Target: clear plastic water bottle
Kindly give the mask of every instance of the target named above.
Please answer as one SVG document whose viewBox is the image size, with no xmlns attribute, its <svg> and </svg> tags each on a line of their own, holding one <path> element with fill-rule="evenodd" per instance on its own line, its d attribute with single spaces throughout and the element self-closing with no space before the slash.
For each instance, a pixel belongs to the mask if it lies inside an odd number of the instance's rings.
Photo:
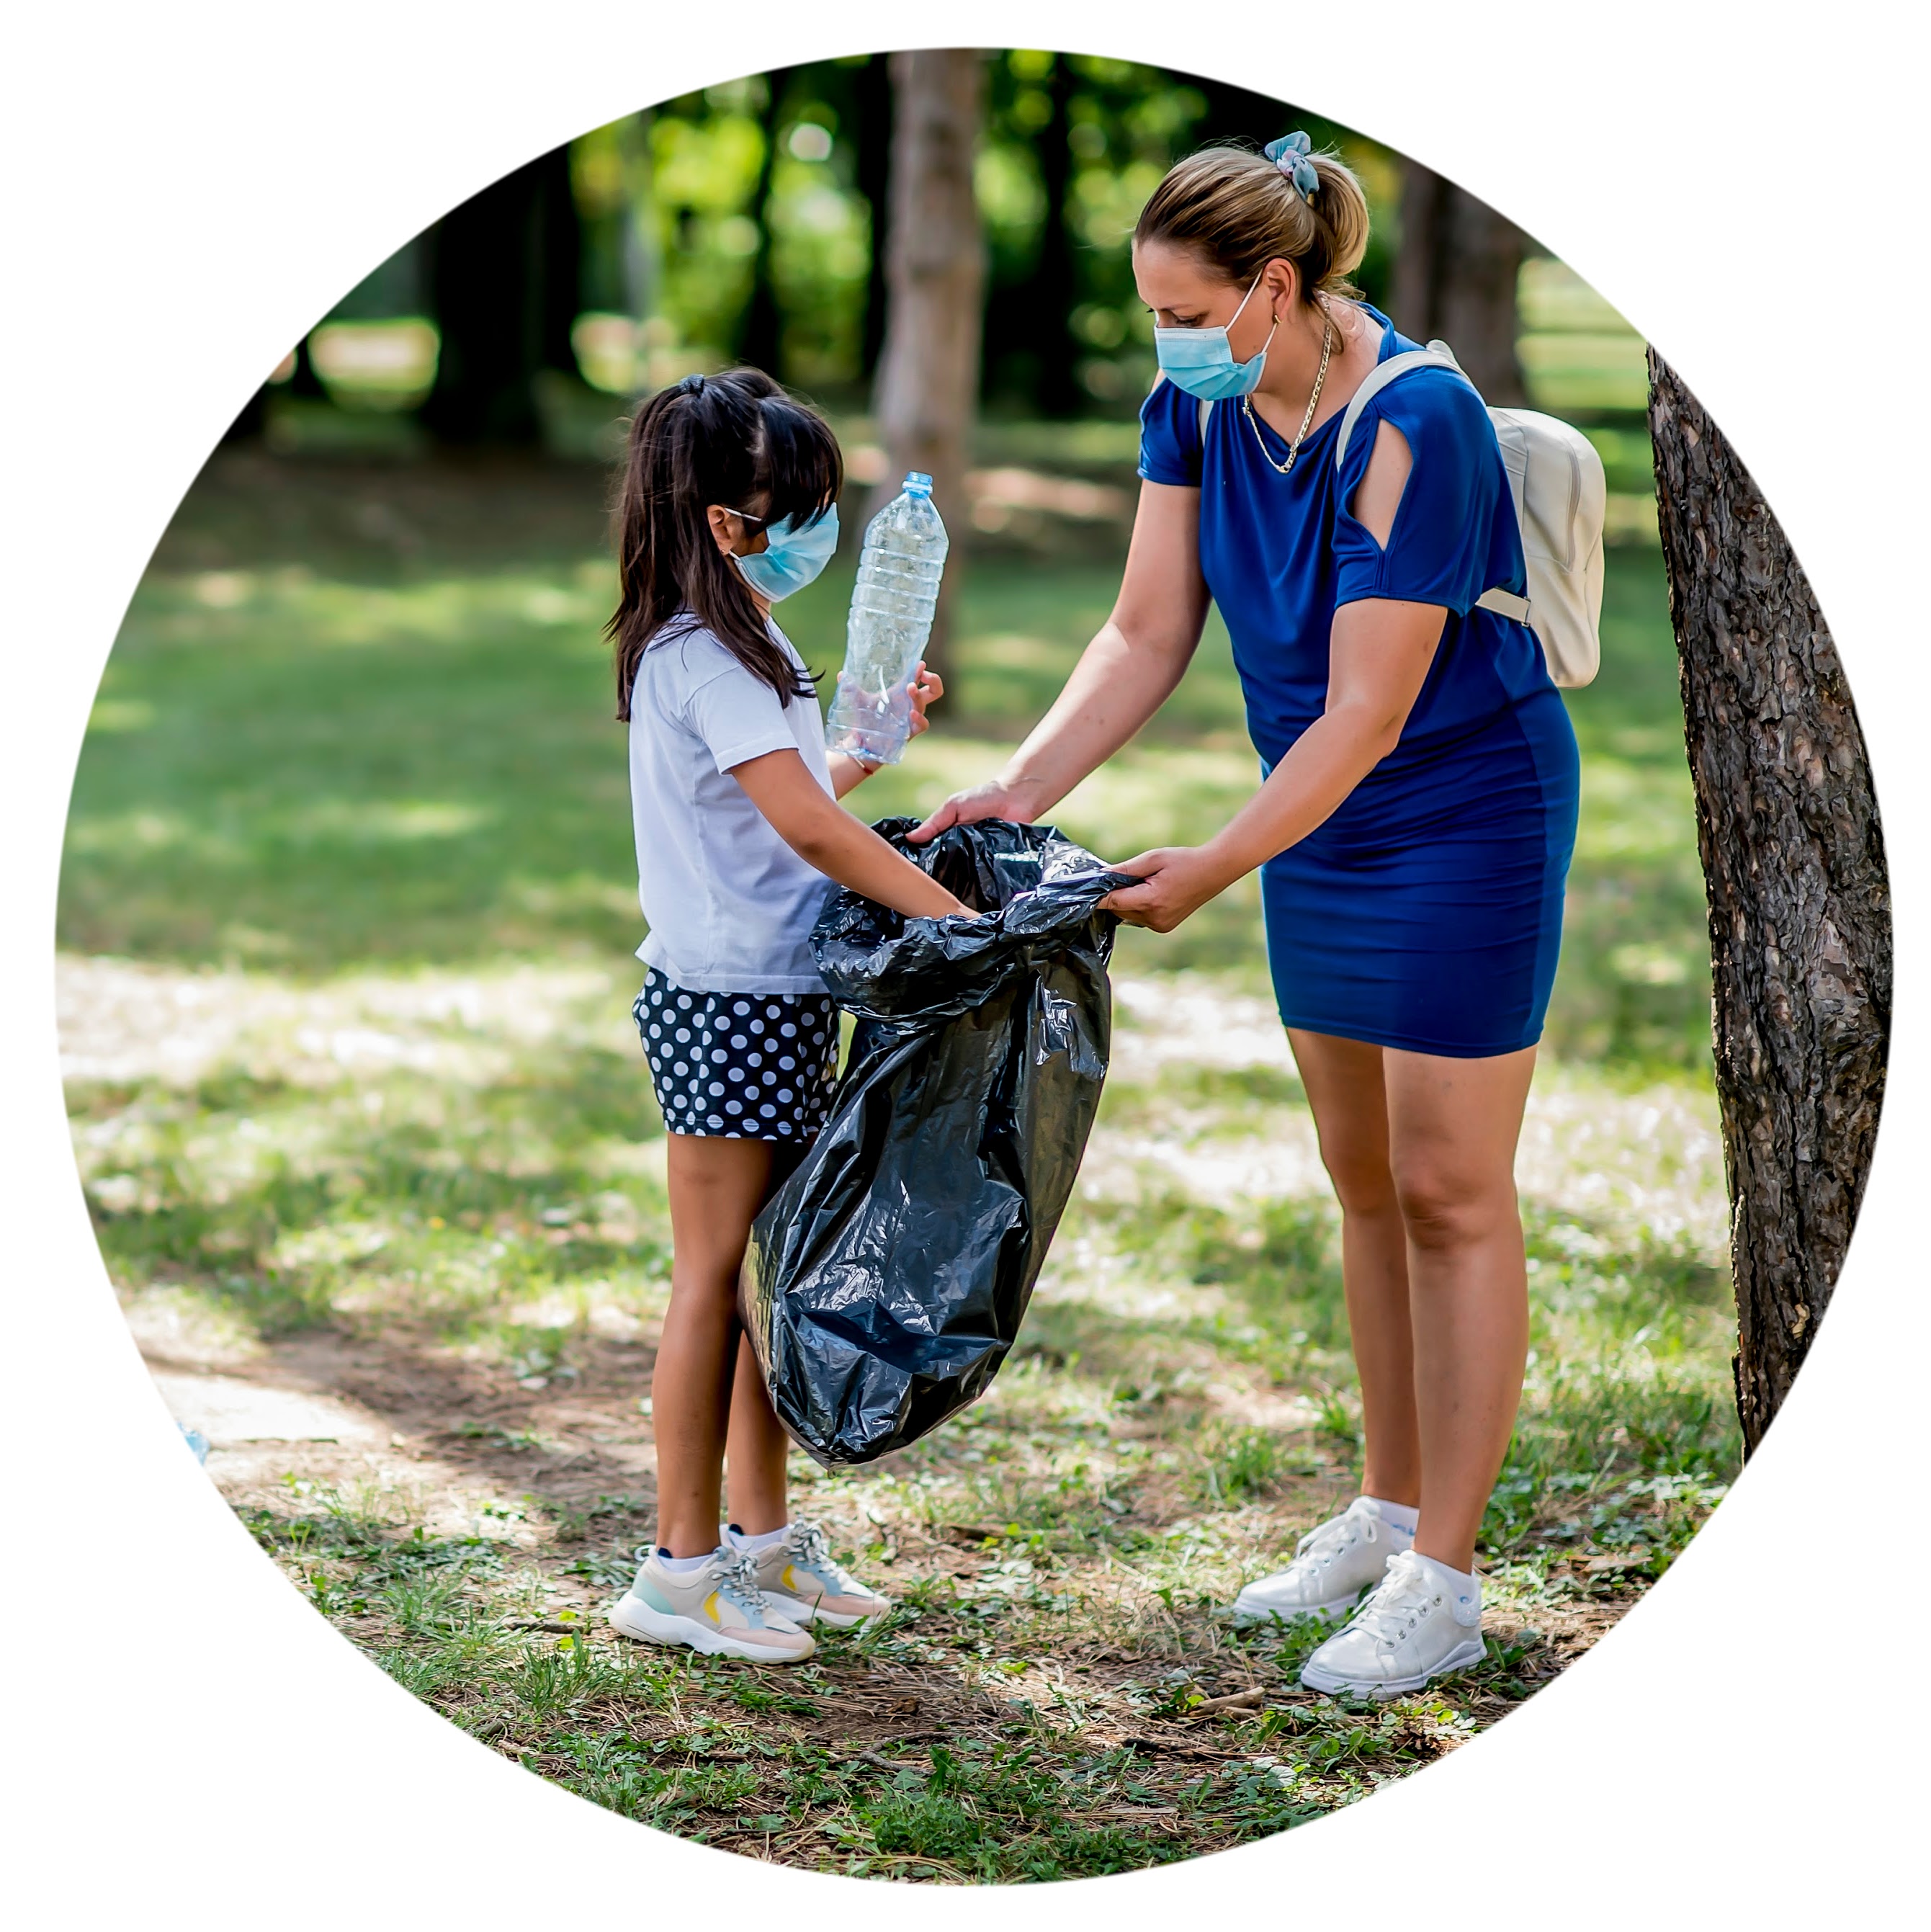
<svg viewBox="0 0 1931 1932">
<path fill-rule="evenodd" d="M 866 532 L 850 611 L 847 652 L 829 712 L 828 747 L 877 765 L 898 763 L 910 734 L 911 680 L 928 643 L 949 538 L 931 498 L 931 478 L 915 471 L 907 476 L 902 491 L 871 520 Z"/>
</svg>

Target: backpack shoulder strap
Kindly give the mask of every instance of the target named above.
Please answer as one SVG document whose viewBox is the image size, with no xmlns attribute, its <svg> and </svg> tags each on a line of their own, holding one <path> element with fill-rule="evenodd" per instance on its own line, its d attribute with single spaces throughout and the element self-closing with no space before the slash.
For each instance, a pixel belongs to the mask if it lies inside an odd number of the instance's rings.
<svg viewBox="0 0 1931 1932">
<path fill-rule="evenodd" d="M 1446 368 L 1461 375 L 1459 366 L 1446 343 L 1435 340 L 1426 349 L 1404 352 L 1378 363 L 1351 399 L 1343 414 L 1336 446 L 1336 466 L 1341 466 L 1354 429 L 1367 405 L 1390 384 L 1414 369 L 1433 367 Z"/>
<path fill-rule="evenodd" d="M 1447 342 L 1436 338 L 1426 349 L 1403 352 L 1378 364 L 1348 403 L 1336 440 L 1336 463 L 1337 471 L 1343 461 L 1352 432 L 1369 403 L 1390 383 L 1415 368 L 1444 366 L 1466 379 Z M 1518 622 L 1526 624 L 1530 621 L 1531 600 L 1497 586 L 1483 592 L 1477 604 Z"/>
</svg>

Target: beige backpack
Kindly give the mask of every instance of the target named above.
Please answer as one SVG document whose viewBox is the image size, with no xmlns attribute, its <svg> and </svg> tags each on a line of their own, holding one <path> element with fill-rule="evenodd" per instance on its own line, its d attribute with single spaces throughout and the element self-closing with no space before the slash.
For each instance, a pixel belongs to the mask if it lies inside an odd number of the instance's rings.
<svg viewBox="0 0 1931 1932">
<path fill-rule="evenodd" d="M 1541 643 L 1553 681 L 1561 687 L 1585 686 L 1595 677 L 1600 665 L 1600 620 L 1604 579 L 1603 532 L 1606 505 L 1606 478 L 1600 457 L 1589 440 L 1573 427 L 1548 415 L 1525 409 L 1490 407 L 1488 412 L 1500 446 L 1518 520 L 1527 568 L 1527 598 L 1492 586 L 1477 600 L 1479 605 L 1529 626 Z M 1342 418 L 1335 452 L 1338 470 L 1363 410 L 1383 388 L 1410 370 L 1434 365 L 1462 373 L 1447 343 L 1437 340 L 1423 350 L 1400 353 L 1379 363 L 1351 400 Z M 1211 405 L 1203 402 L 1199 418 L 1203 439 Z"/>
</svg>

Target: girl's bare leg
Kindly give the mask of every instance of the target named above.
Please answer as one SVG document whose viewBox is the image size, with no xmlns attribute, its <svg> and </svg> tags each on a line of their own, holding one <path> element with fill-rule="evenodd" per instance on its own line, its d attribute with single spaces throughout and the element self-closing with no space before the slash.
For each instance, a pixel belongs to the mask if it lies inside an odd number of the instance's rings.
<svg viewBox="0 0 1931 1932">
<path fill-rule="evenodd" d="M 789 1521 L 785 1471 L 789 1442 L 769 1403 L 754 1349 L 747 1337 L 740 1341 L 730 1406 L 727 1456 L 727 1475 L 730 1522 L 747 1534 L 757 1535 L 781 1528 Z"/>
<path fill-rule="evenodd" d="M 1459 1571 L 1471 1570 L 1480 1523 L 1507 1450 L 1520 1398 L 1528 1335 L 1525 1258 L 1513 1166 L 1536 1055 L 1534 1049 L 1474 1060 L 1388 1050 L 1383 1056 L 1392 1172 L 1405 1233 L 1422 1481 L 1416 1550 Z"/>
<path fill-rule="evenodd" d="M 774 1164 L 772 1144 L 753 1140 L 672 1134 L 668 1137 L 667 1180 L 673 1244 L 672 1293 L 653 1375 L 652 1403 L 658 1466 L 658 1542 L 679 1558 L 701 1556 L 716 1547 L 727 1419 L 736 1424 L 733 1384 L 739 1374 L 741 1334 L 736 1311 L 738 1278 L 751 1224 L 769 1192 Z M 748 1460 L 757 1463 L 759 1452 L 754 1443 Z M 782 1454 L 778 1465 L 781 1496 Z"/>
<path fill-rule="evenodd" d="M 1362 1395 L 1365 1448 L 1362 1491 L 1384 1501 L 1415 1508 L 1422 1498 L 1422 1446 L 1416 1404 L 1407 1235 L 1391 1165 L 1382 1048 L 1362 1042 L 1291 1028 L 1288 1036 L 1315 1120 L 1322 1158 L 1342 1208 L 1342 1278 Z"/>
</svg>

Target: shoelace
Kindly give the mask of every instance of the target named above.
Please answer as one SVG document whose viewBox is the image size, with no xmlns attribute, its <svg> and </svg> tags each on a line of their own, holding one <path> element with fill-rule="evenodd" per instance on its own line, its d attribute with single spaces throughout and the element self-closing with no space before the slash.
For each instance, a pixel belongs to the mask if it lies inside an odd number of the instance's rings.
<svg viewBox="0 0 1931 1932">
<path fill-rule="evenodd" d="M 755 1615 L 761 1622 L 767 1603 L 758 1584 L 757 1560 L 752 1555 L 720 1550 L 718 1594 L 747 1614 Z"/>
<path fill-rule="evenodd" d="M 754 1615 L 761 1620 L 767 1604 L 757 1582 L 756 1558 L 748 1554 L 741 1554 L 722 1547 L 717 1552 L 719 1564 L 716 1588 L 719 1595 L 747 1613 Z M 640 1563 L 647 1562 L 655 1552 L 653 1544 L 637 1545 L 634 1553 Z"/>
<path fill-rule="evenodd" d="M 1374 1520 L 1350 1512 L 1330 1520 L 1303 1537 L 1296 1545 L 1296 1561 L 1308 1556 L 1323 1568 L 1358 1539 L 1372 1544 L 1378 1540 L 1378 1527 Z"/>
<path fill-rule="evenodd" d="M 840 1594 L 838 1587 L 847 1580 L 831 1556 L 827 1540 L 822 1528 L 814 1522 L 799 1521 L 793 1524 L 787 1540 L 787 1549 L 796 1566 L 817 1571 L 832 1586 L 831 1594 Z"/>
<path fill-rule="evenodd" d="M 1393 1646 L 1407 1636 L 1435 1600 L 1429 1579 L 1407 1552 L 1392 1558 L 1384 1580 L 1363 1604 L 1347 1628 L 1361 1630 L 1379 1642 Z"/>
</svg>

